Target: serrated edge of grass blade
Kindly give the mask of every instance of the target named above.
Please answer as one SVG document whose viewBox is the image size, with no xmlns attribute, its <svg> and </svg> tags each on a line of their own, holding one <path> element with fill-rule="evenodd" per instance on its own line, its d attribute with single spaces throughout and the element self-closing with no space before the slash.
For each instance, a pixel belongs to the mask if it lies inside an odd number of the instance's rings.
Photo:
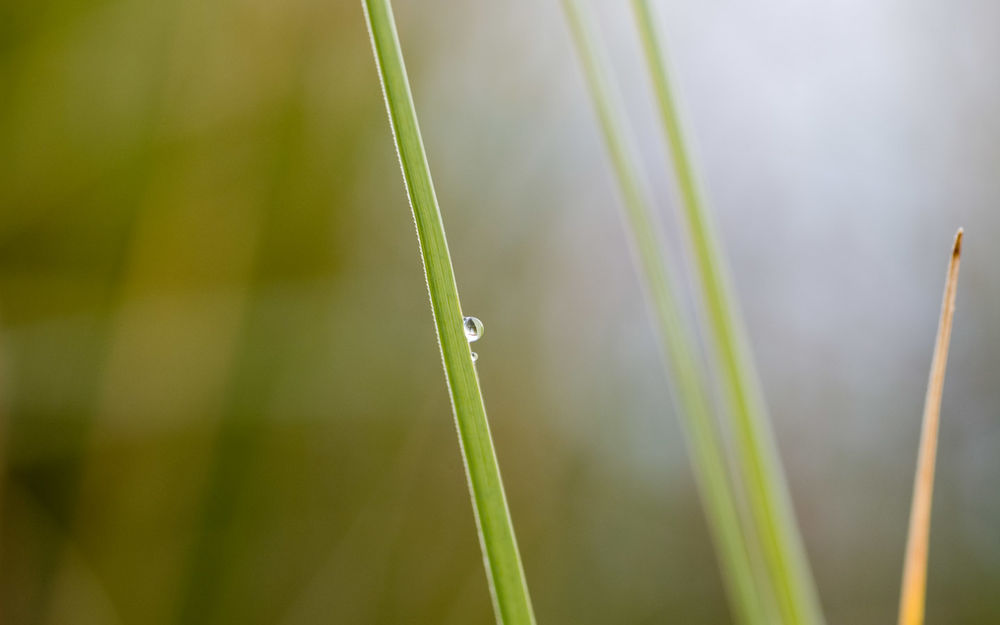
<svg viewBox="0 0 1000 625">
<path fill-rule="evenodd" d="M 677 307 L 647 189 L 617 91 L 612 85 L 605 55 L 588 12 L 575 0 L 564 0 L 563 5 L 621 191 L 626 229 L 631 236 L 632 248 L 662 346 L 662 352 L 673 373 L 673 393 L 687 441 L 693 467 L 733 612 L 740 623 L 765 625 L 772 622 L 764 597 L 754 578 L 748 546 L 741 525 L 736 496 L 732 488 L 721 437 L 711 415 L 706 383 L 698 364 L 697 350 L 689 338 L 690 334 Z"/>
<path fill-rule="evenodd" d="M 474 364 L 462 324 L 462 313 L 444 228 L 424 149 L 390 2 L 386 0 L 363 0 L 363 6 L 399 159 L 416 226 L 432 310 L 472 500 L 489 585 L 497 620 L 502 625 L 534 625 L 535 621 Z"/>
<path fill-rule="evenodd" d="M 648 0 L 633 0 L 634 11 L 662 120 L 679 193 L 701 299 L 714 353 L 714 365 L 721 370 L 722 385 L 731 417 L 741 476 L 768 570 L 777 595 L 779 609 L 786 624 L 819 625 L 823 620 L 818 596 L 805 554 L 805 549 L 793 514 L 790 497 L 757 377 L 735 298 L 731 294 L 725 259 L 715 236 L 710 216 L 700 194 L 669 80 L 663 47 Z"/>
<path fill-rule="evenodd" d="M 922 625 L 924 618 L 929 542 L 936 454 L 940 424 L 940 412 L 955 305 L 963 232 L 961 228 L 956 233 L 948 268 L 946 281 L 942 299 L 941 311 L 926 394 L 922 420 L 922 428 L 914 486 L 903 574 L 898 625 Z"/>
</svg>

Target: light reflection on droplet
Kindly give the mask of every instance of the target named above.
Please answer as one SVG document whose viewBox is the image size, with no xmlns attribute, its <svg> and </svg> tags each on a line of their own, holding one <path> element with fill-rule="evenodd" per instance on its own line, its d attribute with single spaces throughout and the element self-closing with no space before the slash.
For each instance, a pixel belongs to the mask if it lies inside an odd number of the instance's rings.
<svg viewBox="0 0 1000 625">
<path fill-rule="evenodd" d="M 463 318 L 463 327 L 465 335 L 469 343 L 475 342 L 481 338 L 484 332 L 484 325 L 477 317 L 468 316 Z"/>
</svg>

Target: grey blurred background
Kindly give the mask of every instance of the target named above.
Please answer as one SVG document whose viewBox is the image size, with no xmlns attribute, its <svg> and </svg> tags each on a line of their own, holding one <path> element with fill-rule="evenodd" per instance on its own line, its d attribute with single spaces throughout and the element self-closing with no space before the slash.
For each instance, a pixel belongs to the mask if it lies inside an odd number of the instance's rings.
<svg viewBox="0 0 1000 625">
<path fill-rule="evenodd" d="M 490 623 L 492 615 L 411 220 L 358 1 L 176 0 L 0 2 L 0 395 L 3 479 L 0 506 L 0 621 L 14 624 Z M 664 2 L 658 5 L 699 164 L 729 256 L 813 566 L 831 625 L 891 623 L 895 614 L 921 408 L 949 245 L 959 224 L 967 233 L 944 411 L 930 560 L 928 623 L 1000 623 L 1000 358 L 998 217 L 1000 4 L 984 1 Z M 727 623 L 729 617 L 656 346 L 618 216 L 617 194 L 558 2 L 395 2 L 396 16 L 466 311 L 486 322 L 478 366 L 539 623 Z M 627 3 L 597 1 L 596 5 L 653 183 L 668 240 L 679 243 L 672 185 Z"/>
</svg>

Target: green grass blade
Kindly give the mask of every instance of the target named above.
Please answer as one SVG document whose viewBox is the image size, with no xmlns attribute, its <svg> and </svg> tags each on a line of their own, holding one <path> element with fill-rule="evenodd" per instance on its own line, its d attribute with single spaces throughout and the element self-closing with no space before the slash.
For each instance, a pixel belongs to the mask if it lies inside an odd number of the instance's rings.
<svg viewBox="0 0 1000 625">
<path fill-rule="evenodd" d="M 743 479 L 748 501 L 761 543 L 763 556 L 776 591 L 783 621 L 790 624 L 816 625 L 823 622 L 818 596 L 795 520 L 786 483 L 735 300 L 731 293 L 724 257 L 715 237 L 710 216 L 700 193 L 687 148 L 669 80 L 663 49 L 648 0 L 632 0 L 664 127 L 694 260 L 703 311 L 706 316 L 715 363 L 719 369 L 727 405 L 732 418 L 739 461 L 739 473 Z"/>
<path fill-rule="evenodd" d="M 393 133 L 416 225 L 435 323 L 468 479 L 490 589 L 498 622 L 507 625 L 529 625 L 535 622 L 478 381 L 462 322 L 463 317 L 442 220 L 424 150 L 390 3 L 386 0 L 364 0 L 365 12 Z"/>
<path fill-rule="evenodd" d="M 564 7 L 585 73 L 622 195 L 626 221 L 636 257 L 666 359 L 671 368 L 674 394 L 687 440 L 704 507 L 718 555 L 730 602 L 739 623 L 752 624 L 772 624 L 763 592 L 756 585 L 747 542 L 741 526 L 737 500 L 730 481 L 721 438 L 712 418 L 707 391 L 695 347 L 677 306 L 645 183 L 618 96 L 610 81 L 607 61 L 588 12 L 576 0 L 564 0 Z"/>
</svg>

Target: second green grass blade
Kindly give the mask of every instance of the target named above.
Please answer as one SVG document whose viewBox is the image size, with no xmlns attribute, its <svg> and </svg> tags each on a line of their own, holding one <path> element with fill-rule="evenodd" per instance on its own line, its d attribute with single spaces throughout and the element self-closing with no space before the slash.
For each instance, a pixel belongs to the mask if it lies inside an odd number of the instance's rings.
<svg viewBox="0 0 1000 625">
<path fill-rule="evenodd" d="M 535 621 L 495 454 L 478 380 L 463 326 L 463 317 L 443 224 L 423 146 L 391 7 L 389 0 L 363 0 L 364 7 L 392 128 L 415 221 L 448 386 L 453 406 L 489 583 L 498 622 L 504 625 L 533 625 Z"/>
<path fill-rule="evenodd" d="M 823 622 L 817 593 L 791 506 L 788 490 L 735 300 L 730 293 L 724 257 L 715 237 L 709 214 L 700 194 L 669 80 L 663 48 L 648 0 L 632 0 L 665 131 L 684 216 L 709 334 L 734 430 L 739 467 L 766 565 L 776 592 L 783 621 L 791 625 L 817 625 Z"/>
<path fill-rule="evenodd" d="M 671 368 L 673 388 L 707 518 L 718 555 L 729 599 L 738 622 L 750 625 L 770 625 L 767 597 L 754 578 L 749 546 L 741 527 L 737 499 L 730 482 L 721 439 L 712 418 L 706 385 L 699 367 L 696 349 L 676 303 L 657 232 L 657 226 L 616 90 L 612 88 L 606 61 L 588 13 L 576 0 L 564 0 L 564 7 L 585 73 L 622 195 L 626 221 L 665 356 Z"/>
</svg>

